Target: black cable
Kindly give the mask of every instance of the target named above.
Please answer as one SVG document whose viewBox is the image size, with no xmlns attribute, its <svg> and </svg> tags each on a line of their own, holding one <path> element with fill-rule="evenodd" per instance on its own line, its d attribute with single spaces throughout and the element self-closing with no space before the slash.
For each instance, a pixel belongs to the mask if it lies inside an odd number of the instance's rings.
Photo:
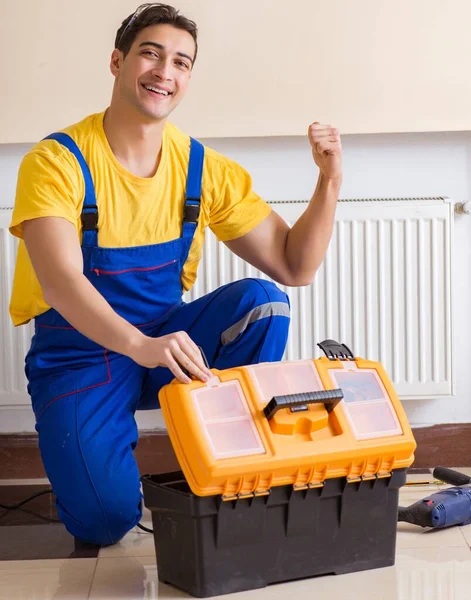
<svg viewBox="0 0 471 600">
<path fill-rule="evenodd" d="M 40 496 L 47 494 L 52 494 L 52 490 L 44 490 L 14 505 L 8 505 L 0 504 L 0 509 L 3 509 L 7 511 L 20 509 L 24 505 L 34 499 Z M 23 509 L 22 512 L 32 515 L 41 519 L 44 521 L 52 523 L 60 523 L 62 522 L 58 519 L 48 517 L 27 509 Z"/>
<path fill-rule="evenodd" d="M 0 504 L 0 508 L 8 511 L 15 510 L 20 508 L 27 503 L 35 499 L 36 498 L 46 494 L 51 494 L 54 492 L 51 490 L 45 490 L 40 492 L 39 492 L 28 498 L 14 505 L 6 505 Z M 32 511 L 27 511 L 28 513 L 36 516 L 49 522 L 56 523 L 61 523 L 61 521 L 57 519 L 50 518 L 39 514 Z M 139 523 L 138 522 L 137 527 L 148 533 L 153 533 L 152 529 L 147 528 Z"/>
<path fill-rule="evenodd" d="M 25 504 L 38 497 L 47 494 L 52 494 L 52 490 L 44 490 L 30 497 L 15 505 L 11 505 L 11 506 L 0 504 L 0 508 L 7 510 L 14 510 L 19 508 Z"/>
</svg>

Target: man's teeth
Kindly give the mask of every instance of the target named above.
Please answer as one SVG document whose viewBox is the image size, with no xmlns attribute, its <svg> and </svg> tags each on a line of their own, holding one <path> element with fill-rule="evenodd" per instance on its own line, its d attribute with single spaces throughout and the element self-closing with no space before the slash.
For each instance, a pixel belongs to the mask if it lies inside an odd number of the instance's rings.
<svg viewBox="0 0 471 600">
<path fill-rule="evenodd" d="M 156 88 L 152 86 L 145 85 L 144 87 L 148 90 L 151 91 L 158 93 L 162 95 L 167 96 L 169 95 L 169 92 Z"/>
</svg>

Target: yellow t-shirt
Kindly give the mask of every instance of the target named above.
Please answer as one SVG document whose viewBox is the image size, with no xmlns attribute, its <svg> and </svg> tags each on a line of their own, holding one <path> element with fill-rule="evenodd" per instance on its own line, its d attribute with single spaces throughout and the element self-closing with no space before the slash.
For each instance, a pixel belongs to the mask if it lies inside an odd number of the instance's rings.
<svg viewBox="0 0 471 600">
<path fill-rule="evenodd" d="M 112 152 L 103 129 L 104 112 L 88 117 L 63 131 L 72 137 L 80 149 L 90 169 L 94 183 L 99 215 L 98 244 L 103 247 L 126 247 L 162 243 L 180 237 L 181 231 L 190 146 L 189 137 L 168 122 L 164 130 L 160 165 L 152 178 L 143 178 L 133 175 L 120 164 Z M 84 192 L 84 181 L 78 162 L 71 152 L 54 140 L 42 140 L 24 157 L 19 170 L 16 197 L 10 232 L 20 239 L 10 306 L 10 314 L 15 325 L 24 324 L 50 308 L 45 301 L 22 238 L 22 223 L 26 220 L 47 216 L 62 217 L 74 224 L 81 239 L 81 214 Z M 271 208 L 253 190 L 250 176 L 241 166 L 209 148 L 205 148 L 200 217 L 188 258 L 182 273 L 183 289 L 190 289 L 195 280 L 204 240 L 204 229 L 208 225 L 220 241 L 227 241 L 245 235 L 269 215 Z"/>
</svg>

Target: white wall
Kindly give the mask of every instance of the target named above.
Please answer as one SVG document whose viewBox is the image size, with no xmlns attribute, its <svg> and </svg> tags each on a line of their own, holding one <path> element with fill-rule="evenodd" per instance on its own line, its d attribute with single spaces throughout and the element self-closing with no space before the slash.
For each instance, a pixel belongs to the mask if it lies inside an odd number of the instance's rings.
<svg viewBox="0 0 471 600">
<path fill-rule="evenodd" d="M 373 135 L 344 137 L 344 183 L 340 197 L 347 198 L 426 196 L 447 195 L 457 202 L 471 200 L 471 133 Z M 206 144 L 238 161 L 252 173 L 255 190 L 268 200 L 306 199 L 311 196 L 317 175 L 316 169 L 313 164 L 307 139 L 295 137 L 282 138 L 261 138 L 205 140 Z M 456 397 L 424 401 L 405 401 L 405 407 L 411 422 L 414 426 L 448 423 L 471 422 L 471 371 L 467 354 L 471 346 L 471 235 L 471 216 L 457 215 L 455 225 L 455 340 L 455 365 Z M 14 198 L 16 173 L 22 157 L 29 145 L 0 145 L 0 206 L 12 206 Z M 30 408 L 0 410 L 0 432 L 34 431 L 34 422 Z M 158 410 L 137 414 L 140 428 L 162 426 L 162 420 Z"/>
</svg>

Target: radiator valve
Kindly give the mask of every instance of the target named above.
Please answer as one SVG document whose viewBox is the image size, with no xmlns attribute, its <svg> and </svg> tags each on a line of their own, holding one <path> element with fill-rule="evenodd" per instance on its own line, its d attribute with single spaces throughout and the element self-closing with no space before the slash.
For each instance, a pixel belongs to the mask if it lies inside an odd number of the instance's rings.
<svg viewBox="0 0 471 600">
<path fill-rule="evenodd" d="M 455 213 L 458 214 L 470 214 L 471 212 L 471 201 L 466 201 L 468 202 L 460 203 L 456 203 L 455 206 Z"/>
</svg>

